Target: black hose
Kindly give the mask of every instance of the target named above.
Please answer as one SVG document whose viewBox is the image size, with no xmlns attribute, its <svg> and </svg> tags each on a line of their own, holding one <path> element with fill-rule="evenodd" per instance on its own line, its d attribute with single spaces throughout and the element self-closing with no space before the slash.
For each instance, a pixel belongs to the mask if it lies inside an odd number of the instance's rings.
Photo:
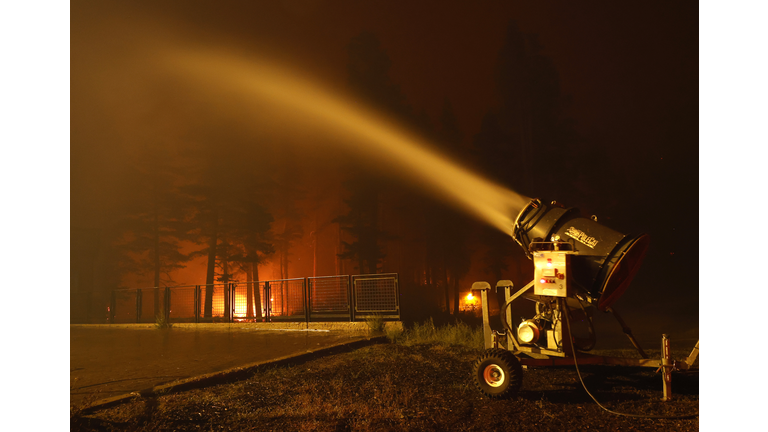
<svg viewBox="0 0 768 432">
<path fill-rule="evenodd" d="M 599 407 L 608 412 L 617 415 L 638 418 L 661 419 L 682 419 L 696 417 L 700 414 L 699 413 L 674 416 L 660 416 L 644 415 L 624 413 L 613 411 L 605 407 L 597 401 L 595 397 L 590 393 L 583 381 L 576 358 L 576 352 L 572 342 L 571 347 L 577 374 L 581 383 L 583 388 L 592 399 Z M 569 340 L 573 340 L 570 329 L 570 324 L 567 311 L 565 314 L 568 331 Z M 563 300 L 563 307 L 568 307 Z"/>
</svg>

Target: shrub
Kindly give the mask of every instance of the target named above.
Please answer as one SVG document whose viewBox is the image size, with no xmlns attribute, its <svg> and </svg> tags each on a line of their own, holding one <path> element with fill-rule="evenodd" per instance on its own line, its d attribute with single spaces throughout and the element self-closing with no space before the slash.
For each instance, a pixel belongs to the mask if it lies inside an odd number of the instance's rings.
<svg viewBox="0 0 768 432">
<path fill-rule="evenodd" d="M 384 330 L 384 321 L 382 317 L 377 314 L 373 314 L 375 315 L 368 316 L 365 321 L 368 327 L 371 332 L 380 332 Z"/>
<path fill-rule="evenodd" d="M 406 332 L 394 341 L 408 346 L 422 344 L 436 344 L 446 346 L 461 346 L 474 349 L 482 349 L 483 345 L 483 341 L 482 328 L 470 326 L 462 322 L 436 327 L 431 318 L 423 323 L 415 323 L 412 328 L 405 331 Z"/>
<path fill-rule="evenodd" d="M 155 327 L 159 329 L 168 329 L 172 328 L 173 324 L 167 321 L 165 315 L 162 313 L 157 313 L 156 318 Z"/>
</svg>

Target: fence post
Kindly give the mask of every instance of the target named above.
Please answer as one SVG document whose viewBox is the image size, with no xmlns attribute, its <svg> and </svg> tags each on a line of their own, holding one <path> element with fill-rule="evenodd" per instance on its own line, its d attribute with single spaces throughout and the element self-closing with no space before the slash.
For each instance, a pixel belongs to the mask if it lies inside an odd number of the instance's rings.
<svg viewBox="0 0 768 432">
<path fill-rule="evenodd" d="M 200 307 L 200 286 L 196 284 L 193 294 L 194 319 L 194 323 L 199 323 Z"/>
<path fill-rule="evenodd" d="M 395 274 L 394 280 L 395 286 L 395 295 L 397 310 L 398 320 L 402 320 L 401 313 L 401 304 L 400 300 L 399 281 L 399 274 Z"/>
<path fill-rule="evenodd" d="M 116 291 L 112 289 L 110 299 L 110 304 L 109 319 L 111 324 L 114 324 L 115 318 L 116 295 Z"/>
<path fill-rule="evenodd" d="M 142 290 L 138 289 L 136 291 L 136 321 L 137 323 L 141 322 L 141 307 L 142 297 L 144 292 Z"/>
<path fill-rule="evenodd" d="M 230 295 L 229 310 L 229 322 L 234 322 L 234 315 L 236 308 L 236 306 L 235 283 L 230 283 L 229 286 Z"/>
<path fill-rule="evenodd" d="M 303 283 L 303 292 L 304 296 L 303 300 L 304 304 L 305 320 L 308 324 L 310 321 L 310 312 L 309 307 L 310 303 L 309 296 L 309 278 L 304 278 Z"/>
<path fill-rule="evenodd" d="M 260 320 L 263 320 L 264 316 L 262 309 L 262 305 L 263 297 L 260 291 L 260 283 L 257 281 L 253 281 L 253 290 L 252 290 L 254 309 L 254 322 L 260 322 Z M 255 301 L 258 299 L 260 301 Z"/>
<path fill-rule="evenodd" d="M 271 322 L 271 290 L 269 281 L 265 281 L 264 291 L 265 299 L 265 322 Z"/>
<path fill-rule="evenodd" d="M 348 296 L 349 304 L 350 318 L 350 322 L 355 322 L 355 301 L 354 292 L 352 284 L 352 276 L 348 274 Z"/>
<path fill-rule="evenodd" d="M 229 289 L 229 284 L 227 283 L 222 287 L 223 293 L 223 316 L 224 322 L 229 322 Z"/>
<path fill-rule="evenodd" d="M 171 300 L 171 294 L 170 287 L 165 286 L 164 291 L 164 311 L 163 311 L 166 323 L 170 322 Z"/>
</svg>

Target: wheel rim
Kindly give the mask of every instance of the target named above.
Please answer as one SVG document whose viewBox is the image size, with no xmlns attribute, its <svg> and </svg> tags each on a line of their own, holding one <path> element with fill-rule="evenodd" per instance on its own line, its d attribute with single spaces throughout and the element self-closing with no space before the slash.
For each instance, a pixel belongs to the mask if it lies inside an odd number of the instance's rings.
<svg viewBox="0 0 768 432">
<path fill-rule="evenodd" d="M 483 378 L 486 384 L 492 387 L 498 387 L 502 385 L 505 379 L 505 374 L 502 368 L 496 364 L 492 364 L 485 367 L 483 374 Z"/>
</svg>

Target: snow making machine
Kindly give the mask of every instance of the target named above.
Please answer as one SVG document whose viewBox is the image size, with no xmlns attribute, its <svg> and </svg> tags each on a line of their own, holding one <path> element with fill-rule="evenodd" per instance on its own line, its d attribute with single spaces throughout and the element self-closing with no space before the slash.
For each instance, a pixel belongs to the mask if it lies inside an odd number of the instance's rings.
<svg viewBox="0 0 768 432">
<path fill-rule="evenodd" d="M 649 245 L 649 235 L 628 236 L 598 224 L 595 216 L 584 218 L 576 208 L 565 208 L 557 203 L 544 204 L 538 199 L 532 199 L 520 212 L 515 221 L 512 235 L 534 264 L 534 279 L 517 291 L 510 280 L 499 280 L 494 288 L 497 294 L 505 299 L 499 310 L 503 331 L 492 331 L 489 320 L 489 299 L 493 289 L 488 282 L 474 282 L 472 290 L 481 292 L 485 353 L 473 364 L 473 382 L 485 396 L 496 399 L 508 398 L 516 395 L 522 383 L 522 366 L 551 366 L 596 364 L 652 367 L 662 372 L 663 400 L 671 400 L 671 371 L 690 369 L 698 354 L 698 342 L 688 358 L 680 361 L 671 360 L 669 339 L 663 334 L 660 358 L 650 359 L 638 344 L 630 329 L 611 306 L 623 295 L 638 270 Z M 595 310 L 610 313 L 615 317 L 641 358 L 621 358 L 592 355 L 588 353 L 595 345 L 596 339 L 592 317 Z M 514 301 L 535 301 L 535 315 L 513 326 L 510 307 Z"/>
</svg>

